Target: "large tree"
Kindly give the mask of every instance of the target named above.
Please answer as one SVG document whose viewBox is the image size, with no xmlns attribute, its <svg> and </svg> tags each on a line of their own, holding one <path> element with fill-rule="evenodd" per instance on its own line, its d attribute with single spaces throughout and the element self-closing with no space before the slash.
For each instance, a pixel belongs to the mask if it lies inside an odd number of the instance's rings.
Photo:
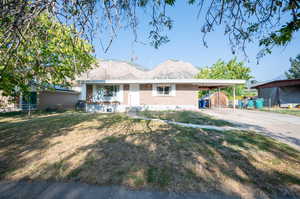
<svg viewBox="0 0 300 199">
<path fill-rule="evenodd" d="M 92 67 L 94 60 L 92 53 L 92 46 L 84 40 L 74 36 L 77 34 L 75 28 L 65 26 L 59 23 L 47 14 L 44 13 L 35 18 L 29 26 L 30 31 L 22 35 L 23 39 L 18 41 L 16 44 L 12 41 L 10 37 L 6 37 L 7 31 L 2 25 L 0 28 L 0 43 L 1 47 L 0 54 L 0 90 L 2 90 L 3 94 L 13 96 L 21 92 L 24 93 L 28 93 L 33 88 L 37 90 L 50 88 L 54 85 L 67 85 L 79 74 Z M 15 44 L 14 48 L 11 47 Z"/>
<path fill-rule="evenodd" d="M 219 60 L 214 64 L 210 67 L 205 67 L 200 69 L 199 73 L 197 74 L 196 78 L 201 79 L 237 79 L 248 80 L 252 78 L 251 74 L 251 70 L 250 68 L 245 66 L 246 65 L 242 62 L 238 62 L 236 58 L 235 58 L 227 62 L 220 60 Z M 236 91 L 237 95 L 243 95 L 244 85 L 239 85 L 241 86 L 236 86 Z M 227 88 L 223 90 L 230 96 L 232 95 L 232 88 Z M 206 91 L 198 93 L 201 95 L 205 95 L 207 93 Z"/>
<path fill-rule="evenodd" d="M 172 29 L 173 21 L 168 15 L 167 11 L 175 5 L 176 0 L 33 0 L 29 1 L 21 0 L 1 0 L 0 5 L 0 65 L 0 88 L 7 93 L 17 86 L 23 90 L 28 90 L 31 81 L 45 83 L 64 83 L 64 79 L 74 78 L 75 73 L 79 73 L 90 66 L 90 60 L 89 53 L 92 49 L 81 38 L 91 41 L 95 38 L 95 31 L 99 30 L 101 37 L 96 39 L 104 39 L 108 42 L 104 46 L 105 51 L 107 50 L 118 33 L 120 29 L 128 28 L 132 30 L 137 41 L 137 28 L 140 20 L 149 20 L 149 38 L 152 45 L 156 48 L 169 41 L 166 30 Z M 298 0 L 186 0 L 187 3 L 199 7 L 199 12 L 194 14 L 202 18 L 204 22 L 201 27 L 204 45 L 207 45 L 204 37 L 218 26 L 224 27 L 224 32 L 228 37 L 234 54 L 237 50 L 245 50 L 245 46 L 249 43 L 258 40 L 261 50 L 258 56 L 262 56 L 271 52 L 272 46 L 284 46 L 291 42 L 295 34 L 300 28 L 300 4 Z M 46 12 L 58 22 L 49 21 L 43 24 L 40 17 Z M 54 63 L 58 64 L 55 68 Z"/>
<path fill-rule="evenodd" d="M 11 41 L 15 42 L 9 46 L 14 49 L 19 41 L 24 38 L 21 36 L 32 30 L 28 27 L 43 11 L 47 11 L 57 18 L 62 23 L 68 25 L 73 25 L 77 28 L 79 33 L 84 35 L 91 39 L 94 38 L 93 31 L 97 26 L 102 29 L 109 30 L 111 34 L 107 46 L 108 48 L 112 41 L 116 36 L 119 29 L 124 28 L 131 28 L 136 36 L 136 28 L 139 24 L 139 20 L 146 20 L 144 13 L 148 13 L 150 30 L 149 35 L 152 44 L 156 47 L 168 41 L 166 30 L 172 28 L 173 21 L 168 15 L 167 11 L 176 4 L 176 0 L 67 0 L 34 0 L 30 1 L 16 0 L 4 0 L 0 2 L 0 26 L 5 29 L 5 36 Z M 300 4 L 299 0 L 212 0 L 208 1 L 202 0 L 186 0 L 187 3 L 199 7 L 199 12 L 194 14 L 204 19 L 201 29 L 204 36 L 215 29 L 219 25 L 224 27 L 224 33 L 227 35 L 232 46 L 232 53 L 240 49 L 244 50 L 246 44 L 258 39 L 259 43 L 262 49 L 259 56 L 270 53 L 273 46 L 284 46 L 291 42 L 295 33 L 300 30 Z M 108 34 L 103 34 L 106 38 Z"/>
<path fill-rule="evenodd" d="M 296 79 L 300 78 L 300 54 L 298 55 L 297 55 L 295 59 L 291 58 L 290 57 L 290 62 L 291 66 L 290 69 L 284 74 L 286 75 L 288 79 Z"/>
</svg>

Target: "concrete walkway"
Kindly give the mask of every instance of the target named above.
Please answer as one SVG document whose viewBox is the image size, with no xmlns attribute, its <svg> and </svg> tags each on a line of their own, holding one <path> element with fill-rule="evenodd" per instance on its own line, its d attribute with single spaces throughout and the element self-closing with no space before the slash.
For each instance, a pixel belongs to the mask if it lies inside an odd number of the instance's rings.
<svg viewBox="0 0 300 199">
<path fill-rule="evenodd" d="M 187 127 L 195 128 L 208 129 L 220 131 L 235 130 L 243 130 L 243 128 L 226 126 L 218 127 L 220 126 L 207 125 L 203 125 L 187 123 L 178 122 L 174 122 L 174 121 L 158 119 L 148 118 L 136 115 L 135 113 L 131 113 L 127 115 L 131 117 L 132 118 L 137 119 L 148 120 L 155 121 L 159 121 L 164 122 L 168 124 L 173 124 L 182 126 Z"/>
<path fill-rule="evenodd" d="M 300 150 L 300 117 L 291 115 L 260 111 L 248 110 L 243 110 L 237 109 L 234 113 L 233 109 L 208 109 L 200 111 L 219 119 L 225 120 L 231 122 L 235 124 L 240 125 L 241 128 L 245 129 L 259 132 L 271 137 L 277 139 L 286 143 Z"/>
<path fill-rule="evenodd" d="M 6 182 L 0 182 L 0 198 L 3 199 L 236 199 L 240 197 L 228 196 L 218 193 L 177 193 L 169 192 L 147 191 L 136 191 L 127 189 L 123 187 L 117 186 L 98 186 L 90 185 L 79 183 L 68 183 L 46 182 L 45 181 L 39 182 L 10 182 L 4 181 Z"/>
</svg>

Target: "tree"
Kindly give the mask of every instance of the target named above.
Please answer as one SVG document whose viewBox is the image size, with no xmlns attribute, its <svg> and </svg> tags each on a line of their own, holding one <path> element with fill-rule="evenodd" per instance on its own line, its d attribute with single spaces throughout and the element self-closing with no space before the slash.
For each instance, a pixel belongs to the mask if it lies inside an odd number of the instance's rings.
<svg viewBox="0 0 300 199">
<path fill-rule="evenodd" d="M 130 27 L 136 37 L 136 29 L 139 23 L 139 17 L 145 20 L 145 16 L 140 13 L 149 13 L 149 24 L 150 28 L 149 37 L 153 46 L 157 47 L 169 41 L 165 30 L 172 29 L 173 20 L 167 15 L 167 11 L 176 4 L 176 0 L 87 0 L 83 1 L 77 0 L 72 1 L 68 0 L 34 0 L 30 1 L 14 0 L 4 0 L 0 2 L 0 26 L 4 28 L 6 37 L 15 43 L 9 46 L 14 49 L 19 40 L 23 39 L 22 35 L 26 34 L 31 31 L 30 25 L 42 12 L 47 11 L 64 25 L 72 25 L 78 29 L 78 33 L 85 36 L 90 39 L 94 38 L 93 31 L 97 28 L 108 30 L 111 33 L 106 48 L 107 49 L 117 35 L 118 29 Z M 273 46 L 284 46 L 291 42 L 295 33 L 300 30 L 300 0 L 213 0 L 209 1 L 199 0 L 187 0 L 186 2 L 199 8 L 198 16 L 204 19 L 201 29 L 204 36 L 214 30 L 216 26 L 220 26 L 224 27 L 224 32 L 228 37 L 231 44 L 233 53 L 240 49 L 245 50 L 246 44 L 258 39 L 262 50 L 257 56 L 261 56 L 270 53 Z M 204 38 L 204 45 L 207 45 Z"/>
<path fill-rule="evenodd" d="M 199 72 L 196 77 L 196 78 L 201 79 L 237 79 L 248 80 L 252 78 L 253 77 L 249 74 L 251 73 L 251 69 L 250 68 L 245 66 L 243 62 L 238 62 L 236 58 L 235 58 L 227 62 L 227 63 L 221 60 L 219 60 L 214 64 L 210 67 L 201 68 Z M 245 86 L 241 85 L 240 86 L 236 86 L 236 91 L 237 95 L 242 95 L 243 93 L 244 87 Z M 230 96 L 232 95 L 232 88 L 227 88 L 223 90 Z M 200 96 L 207 94 L 206 90 L 205 92 L 200 92 Z"/>
<path fill-rule="evenodd" d="M 286 72 L 285 73 L 286 77 L 289 79 L 296 79 L 300 78 L 300 54 L 298 55 L 297 55 L 295 59 L 291 58 L 290 59 L 291 68 Z"/>
<path fill-rule="evenodd" d="M 77 75 L 85 71 L 91 67 L 95 60 L 91 53 L 92 53 L 92 46 L 84 40 L 74 36 L 76 33 L 75 28 L 65 26 L 57 22 L 45 13 L 34 19 L 29 28 L 31 32 L 21 36 L 25 38 L 17 43 L 18 48 L 11 48 L 10 44 L 12 45 L 5 36 L 7 30 L 1 26 L 0 31 L 0 43 L 1 47 L 0 56 L 0 90 L 2 90 L 4 95 L 12 96 L 17 95 L 21 92 L 24 94 L 29 93 L 33 87 L 37 90 L 51 88 L 51 85 L 70 85 L 70 81 L 74 80 Z"/>
</svg>

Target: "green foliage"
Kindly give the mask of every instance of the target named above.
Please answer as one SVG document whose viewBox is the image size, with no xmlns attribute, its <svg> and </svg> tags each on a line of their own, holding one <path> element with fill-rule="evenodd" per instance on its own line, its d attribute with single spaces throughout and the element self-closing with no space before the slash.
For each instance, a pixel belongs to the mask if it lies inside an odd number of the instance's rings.
<svg viewBox="0 0 300 199">
<path fill-rule="evenodd" d="M 46 14 L 42 14 L 34 20 L 32 24 L 28 27 L 29 31 L 22 35 L 23 39 L 20 43 L 13 47 L 9 45 L 9 38 L 5 37 L 5 30 L 2 26 L 0 29 L 0 90 L 2 90 L 5 95 L 15 95 L 21 92 L 25 94 L 29 92 L 33 87 L 38 90 L 47 88 L 50 85 L 63 85 L 68 86 L 72 80 L 74 80 L 77 75 L 85 71 L 91 67 L 95 60 L 92 54 L 93 50 L 92 46 L 84 40 L 74 36 L 76 32 L 75 28 L 65 26 L 57 22 Z M 15 45 L 12 39 L 11 45 Z"/>
<path fill-rule="evenodd" d="M 286 75 L 288 79 L 295 79 L 300 78 L 300 53 L 295 59 L 291 58 L 290 57 L 291 68 L 284 74 Z"/>
<path fill-rule="evenodd" d="M 264 47 L 262 51 L 260 52 L 260 56 L 262 56 L 266 54 L 271 54 L 272 52 L 271 50 L 273 46 L 285 46 L 292 41 L 293 37 L 293 36 L 296 32 L 300 30 L 300 19 L 297 19 L 300 17 L 300 13 L 297 14 L 298 17 L 294 17 L 294 19 L 281 27 L 280 29 L 271 33 L 266 37 L 260 40 L 259 45 Z M 286 10 L 291 10 L 291 8 L 286 8 Z"/>
<path fill-rule="evenodd" d="M 149 22 L 149 35 L 150 43 L 156 48 L 163 44 L 167 43 L 169 39 L 166 32 L 172 28 L 173 21 L 168 12 L 175 8 L 175 4 L 180 0 L 140 0 L 130 1 L 120 0 L 116 1 L 108 0 L 100 1 L 96 0 L 72 1 L 55 1 L 51 0 L 35 1 L 5 0 L 0 3 L 0 11 L 1 15 L 0 26 L 6 30 L 6 37 L 11 38 L 18 42 L 23 39 L 19 34 L 29 29 L 28 25 L 32 23 L 40 14 L 42 10 L 47 10 L 51 15 L 56 17 L 62 23 L 66 25 L 72 25 L 78 29 L 80 34 L 90 39 L 94 39 L 94 32 L 96 27 L 101 29 L 101 32 L 107 31 L 111 38 L 115 38 L 117 30 L 121 27 L 125 29 L 130 28 L 133 32 L 135 39 L 137 38 L 139 16 L 142 21 L 147 20 L 147 14 L 150 18 Z M 258 40 L 262 50 L 257 57 L 269 54 L 274 46 L 284 46 L 291 42 L 293 38 L 300 28 L 300 7 L 299 0 L 245 0 L 235 1 L 231 0 L 221 1 L 185 0 L 186 4 L 197 7 L 196 15 L 203 18 L 203 23 L 200 28 L 203 36 L 217 29 L 217 26 L 224 27 L 224 33 L 228 38 L 231 46 L 232 52 L 242 51 L 245 53 L 245 46 Z M 206 40 L 203 38 L 203 45 L 207 45 Z M 110 48 L 110 41 L 106 49 Z M 143 16 L 137 13 L 146 13 Z"/>
<path fill-rule="evenodd" d="M 243 62 L 238 62 L 236 58 L 234 58 L 227 63 L 221 60 L 218 60 L 214 65 L 213 63 L 212 67 L 208 67 L 200 69 L 200 71 L 197 76 L 197 78 L 202 79 L 241 79 L 248 80 L 253 77 L 250 74 L 251 71 L 250 68 L 245 66 Z"/>
<path fill-rule="evenodd" d="M 4 28 L 6 37 L 12 39 L 16 43 L 22 41 L 20 34 L 29 30 L 28 26 L 32 24 L 40 14 L 42 10 L 46 10 L 63 24 L 75 26 L 80 34 L 91 40 L 95 37 L 94 31 L 100 29 L 101 33 L 107 32 L 110 39 L 106 47 L 107 51 L 116 35 L 120 28 L 131 29 L 136 41 L 140 19 L 149 23 L 149 36 L 150 44 L 157 48 L 170 41 L 166 32 L 173 27 L 173 19 L 170 14 L 171 11 L 180 0 L 140 0 L 130 1 L 120 0 L 116 1 L 108 0 L 100 1 L 96 0 L 72 1 L 55 1 L 51 0 L 35 1 L 5 0 L 0 3 L 0 11 L 1 15 L 0 26 Z M 197 7 L 195 14 L 203 19 L 200 29 L 203 34 L 203 44 L 207 46 L 205 36 L 215 30 L 220 26 L 224 28 L 224 33 L 228 38 L 233 54 L 239 51 L 246 53 L 246 45 L 258 41 L 262 49 L 258 55 L 258 58 L 267 54 L 271 53 L 274 46 L 284 46 L 290 43 L 300 28 L 300 7 L 299 0 L 291 0 L 287 1 L 279 0 L 246 0 L 234 1 L 232 0 L 220 1 L 186 0 L 185 3 L 191 6 Z"/>
<path fill-rule="evenodd" d="M 219 60 L 214 64 L 210 67 L 201 68 L 199 72 L 196 77 L 196 78 L 201 79 L 237 79 L 248 80 L 252 78 L 253 77 L 249 74 L 251 73 L 251 69 L 250 68 L 245 66 L 246 65 L 242 62 L 238 62 L 236 58 L 235 58 L 227 62 L 227 63 L 221 60 Z M 244 90 L 244 85 L 239 85 L 241 86 L 236 86 L 236 91 L 237 95 L 242 95 Z M 228 96 L 232 96 L 232 88 L 226 88 L 224 90 Z M 199 93 L 199 97 L 203 96 L 203 95 L 207 94 L 208 91 L 200 91 Z"/>
</svg>

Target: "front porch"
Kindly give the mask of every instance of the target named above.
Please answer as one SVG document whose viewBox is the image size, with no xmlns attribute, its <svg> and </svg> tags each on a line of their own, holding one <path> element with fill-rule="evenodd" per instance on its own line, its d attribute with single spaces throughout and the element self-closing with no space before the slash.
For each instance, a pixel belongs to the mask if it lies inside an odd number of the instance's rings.
<svg viewBox="0 0 300 199">
<path fill-rule="evenodd" d="M 126 111 L 127 105 L 127 100 L 123 100 L 127 97 L 128 93 L 128 85 L 118 84 L 86 84 L 85 88 L 87 89 L 84 92 L 84 88 L 82 94 L 85 95 L 86 103 L 86 111 L 89 112 L 122 112 Z M 124 92 L 126 93 L 125 95 L 124 97 Z"/>
</svg>

